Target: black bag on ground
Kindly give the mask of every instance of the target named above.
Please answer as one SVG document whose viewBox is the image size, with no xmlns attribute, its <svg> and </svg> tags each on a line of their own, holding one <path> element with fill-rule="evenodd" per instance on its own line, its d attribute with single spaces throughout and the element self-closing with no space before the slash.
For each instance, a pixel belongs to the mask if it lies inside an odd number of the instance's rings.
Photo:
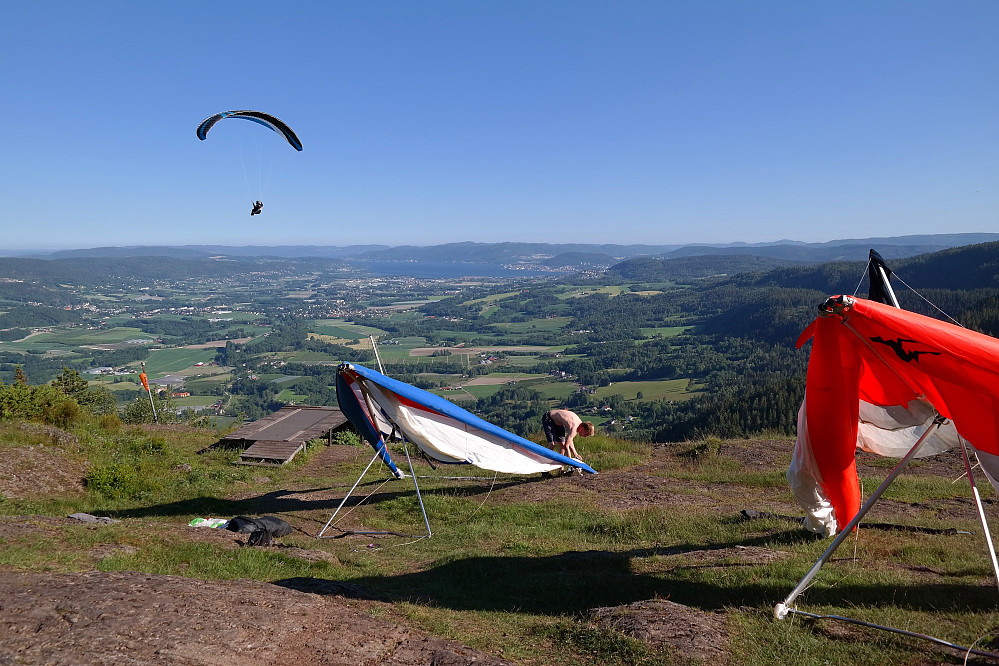
<svg viewBox="0 0 999 666">
<path fill-rule="evenodd" d="M 292 526 L 287 522 L 274 516 L 267 515 L 254 519 L 259 529 L 263 529 L 272 537 L 282 537 L 292 533 Z"/>
<path fill-rule="evenodd" d="M 266 538 L 262 535 L 258 536 L 251 545 L 258 545 L 256 542 L 263 541 L 268 542 L 259 545 L 268 545 L 271 538 L 281 537 L 290 534 L 292 530 L 291 525 L 282 519 L 270 515 L 254 518 L 239 516 L 232 518 L 226 526 L 227 530 L 239 533 L 253 534 L 258 531 L 266 534 Z"/>
<path fill-rule="evenodd" d="M 251 533 L 261 528 L 257 526 L 255 519 L 245 516 L 238 516 L 229 520 L 229 521 L 225 529 L 239 533 Z"/>
</svg>

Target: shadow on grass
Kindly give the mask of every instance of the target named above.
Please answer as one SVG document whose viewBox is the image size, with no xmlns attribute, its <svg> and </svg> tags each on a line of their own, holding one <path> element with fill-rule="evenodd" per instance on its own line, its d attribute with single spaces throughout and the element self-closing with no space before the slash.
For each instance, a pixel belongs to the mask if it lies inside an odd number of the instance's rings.
<svg viewBox="0 0 999 666">
<path fill-rule="evenodd" d="M 353 596 L 348 589 L 353 587 L 384 598 L 464 611 L 521 612 L 543 615 L 582 614 L 594 608 L 617 606 L 658 597 L 703 610 L 718 610 L 728 607 L 768 608 L 783 600 L 797 581 L 775 581 L 766 572 L 771 563 L 688 561 L 657 575 L 634 573 L 632 558 L 705 552 L 749 546 L 770 547 L 780 543 L 794 543 L 813 539 L 797 530 L 722 544 L 680 544 L 667 548 L 638 549 L 620 552 L 604 551 L 569 552 L 546 557 L 502 556 L 471 557 L 449 561 L 426 570 L 396 575 L 352 579 L 348 584 L 311 578 L 298 578 L 276 581 L 278 585 L 303 591 Z M 903 585 L 850 583 L 842 581 L 830 588 L 812 587 L 807 594 L 807 605 L 891 607 L 926 612 L 957 611 L 995 611 L 995 589 L 993 584 L 917 582 Z M 704 579 L 703 569 L 718 570 L 717 582 Z"/>
<path fill-rule="evenodd" d="M 450 562 L 426 571 L 392 576 L 355 579 L 347 585 L 310 578 L 298 578 L 275 581 L 278 585 L 302 591 L 354 596 L 352 588 L 364 590 L 363 599 L 373 595 L 462 611 L 521 612 L 543 615 L 581 614 L 598 607 L 612 607 L 655 598 L 666 599 L 702 610 L 720 610 L 726 607 L 771 607 L 785 597 L 794 585 L 757 583 L 749 575 L 746 582 L 732 584 L 729 579 L 718 583 L 636 574 L 630 571 L 627 558 L 614 552 L 569 553 L 548 557 L 476 557 Z M 888 607 L 927 612 L 956 611 L 992 611 L 995 607 L 995 591 L 992 585 L 926 583 L 898 586 L 876 583 L 868 584 L 839 585 L 830 589 L 809 590 L 807 604 L 841 606 L 845 603 L 874 607 Z"/>
<path fill-rule="evenodd" d="M 253 497 L 234 500 L 210 497 L 191 498 L 172 502 L 105 512 L 117 519 L 196 515 L 224 517 L 239 515 L 275 514 L 312 511 L 332 511 L 337 507 L 350 485 L 342 485 L 304 490 L 276 490 Z M 360 484 L 344 506 L 349 508 L 364 504 L 372 505 L 402 498 L 417 501 L 412 481 L 408 479 L 389 479 L 389 483 L 400 490 L 381 491 L 377 488 L 386 482 L 382 479 Z M 510 480 L 490 485 L 432 488 L 426 488 L 421 484 L 421 492 L 425 496 L 473 497 L 506 488 L 545 480 L 540 478 Z M 318 493 L 324 493 L 323 497 L 314 497 Z"/>
</svg>

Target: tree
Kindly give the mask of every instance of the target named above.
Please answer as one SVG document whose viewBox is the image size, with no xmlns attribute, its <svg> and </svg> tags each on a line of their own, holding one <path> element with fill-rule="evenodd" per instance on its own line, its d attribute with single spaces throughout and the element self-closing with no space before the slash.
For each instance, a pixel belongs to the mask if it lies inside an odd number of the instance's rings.
<svg viewBox="0 0 999 666">
<path fill-rule="evenodd" d="M 104 386 L 91 387 L 78 371 L 70 369 L 64 366 L 62 374 L 50 382 L 50 386 L 54 388 L 75 401 L 79 406 L 96 415 L 108 414 L 114 412 L 116 408 L 115 399 L 112 393 Z"/>
<path fill-rule="evenodd" d="M 86 393 L 88 388 L 88 382 L 82 378 L 79 372 L 63 365 L 63 370 L 61 375 L 51 381 L 50 384 L 61 391 L 66 395 L 80 402 L 80 397 Z"/>
<path fill-rule="evenodd" d="M 154 419 L 148 394 L 140 394 L 134 401 L 125 406 L 121 415 L 121 420 L 125 423 L 133 424 L 140 423 L 153 423 Z M 177 421 L 173 400 L 169 396 L 162 398 L 157 394 L 153 394 L 152 400 L 155 406 L 157 419 L 160 423 Z"/>
</svg>

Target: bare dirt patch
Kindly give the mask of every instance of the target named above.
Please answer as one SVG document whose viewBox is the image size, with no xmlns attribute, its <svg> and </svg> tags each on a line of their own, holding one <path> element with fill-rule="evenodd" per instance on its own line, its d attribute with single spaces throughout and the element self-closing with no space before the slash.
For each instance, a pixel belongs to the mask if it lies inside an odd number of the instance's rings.
<svg viewBox="0 0 999 666">
<path fill-rule="evenodd" d="M 728 634 L 725 628 L 724 616 L 695 609 L 666 600 L 648 600 L 610 608 L 597 608 L 591 612 L 590 619 L 598 626 L 617 630 L 631 637 L 654 646 L 671 649 L 707 663 L 726 663 Z"/>
<path fill-rule="evenodd" d="M 78 495 L 85 491 L 84 481 L 89 463 L 74 452 L 78 447 L 74 436 L 52 427 L 56 434 L 45 433 L 45 437 L 65 442 L 69 450 L 57 445 L 43 445 L 15 447 L 4 447 L 0 453 L 0 497 L 15 499 L 30 497 L 62 495 Z M 68 438 L 58 434 L 63 432 Z"/>
<path fill-rule="evenodd" d="M 126 666 L 159 663 L 223 666 L 232 665 L 322 664 L 352 666 L 387 664 L 403 666 L 479 664 L 498 665 L 510 662 L 370 616 L 365 609 L 375 603 L 299 591 L 288 587 L 249 580 L 214 582 L 136 572 L 59 574 L 25 574 L 0 572 L 0 589 L 6 590 L 0 609 L 0 663 L 49 664 L 113 664 Z"/>
</svg>

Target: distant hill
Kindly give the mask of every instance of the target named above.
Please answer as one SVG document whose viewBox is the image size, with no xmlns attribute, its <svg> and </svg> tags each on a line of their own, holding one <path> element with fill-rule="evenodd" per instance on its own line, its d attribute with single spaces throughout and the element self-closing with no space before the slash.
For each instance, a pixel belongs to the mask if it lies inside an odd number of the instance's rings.
<svg viewBox="0 0 999 666">
<path fill-rule="evenodd" d="M 562 254 L 602 254 L 617 259 L 646 254 L 659 254 L 676 250 L 680 245 L 624 245 L 602 244 L 557 244 L 512 242 L 494 243 L 460 242 L 425 247 L 415 246 L 400 246 L 383 250 L 366 252 L 359 257 L 368 260 L 489 263 L 540 262 Z"/>
<path fill-rule="evenodd" d="M 0 277 L 12 280 L 8 285 L 26 285 L 19 288 L 22 294 L 29 284 L 51 287 L 70 285 L 107 285 L 119 278 L 157 280 L 155 279 L 220 278 L 256 271 L 295 271 L 304 266 L 328 268 L 332 262 L 341 261 L 330 259 L 291 259 L 241 258 L 217 260 L 153 255 L 149 256 L 101 257 L 80 257 L 53 259 L 23 258 L 0 258 Z"/>
<path fill-rule="evenodd" d="M 908 258 L 886 261 L 898 279 L 915 289 L 955 289 L 964 290 L 999 287 L 999 241 L 947 249 Z M 865 274 L 867 259 L 866 252 L 863 260 L 856 262 L 830 262 L 815 266 L 793 266 L 780 268 L 761 274 L 741 275 L 734 281 L 741 286 L 815 289 L 829 293 L 853 293 Z M 866 282 L 862 286 L 866 291 Z"/>
<path fill-rule="evenodd" d="M 787 240 L 752 244 L 746 243 L 679 245 L 637 245 L 568 243 L 561 244 L 512 242 L 494 243 L 464 242 L 427 246 L 354 245 L 346 247 L 307 245 L 269 246 L 235 246 L 213 245 L 107 247 L 67 250 L 42 254 L 35 252 L 21 254 L 43 259 L 154 257 L 167 257 L 177 259 L 203 259 L 211 257 L 227 257 L 237 259 L 268 258 L 304 259 L 349 259 L 372 262 L 385 261 L 497 264 L 533 264 L 554 266 L 550 261 L 561 255 L 579 258 L 559 265 L 588 267 L 606 265 L 637 257 L 672 258 L 713 256 L 756 257 L 747 263 L 765 266 L 762 257 L 794 263 L 819 263 L 831 261 L 866 261 L 868 248 L 875 248 L 887 259 L 909 257 L 955 247 L 999 241 L 999 234 L 965 233 L 834 240 L 822 243 L 809 243 Z M 730 274 L 741 270 L 728 269 L 718 272 Z M 566 256 L 556 262 L 566 261 Z"/>
<path fill-rule="evenodd" d="M 715 255 L 747 255 L 776 258 L 801 263 L 820 263 L 834 261 L 866 261 L 869 249 L 874 248 L 886 259 L 910 257 L 955 247 L 999 241 L 999 234 L 983 233 L 919 235 L 838 240 L 821 243 L 804 243 L 785 241 L 770 244 L 748 245 L 737 244 L 724 247 L 717 247 L 706 245 L 689 245 L 677 249 L 666 255 L 673 257 Z"/>
<path fill-rule="evenodd" d="M 725 275 L 729 276 L 751 271 L 766 271 L 783 266 L 794 265 L 792 261 L 772 257 L 735 254 L 737 255 L 711 255 L 680 257 L 661 259 L 649 257 L 640 257 L 626 260 L 612 266 L 607 272 L 625 279 L 646 282 L 679 281 Z"/>
<path fill-rule="evenodd" d="M 368 252 L 387 249 L 386 245 L 356 245 L 343 247 L 302 245 L 298 246 L 232 246 L 210 245 L 187 245 L 183 246 L 152 246 L 106 247 L 57 251 L 44 255 L 33 253 L 32 257 L 53 259 L 86 257 L 107 258 L 153 256 L 195 259 L 222 256 L 252 258 L 262 257 L 289 258 L 340 258 L 348 256 L 355 256 Z"/>
<path fill-rule="evenodd" d="M 565 252 L 539 262 L 544 265 L 553 268 L 571 267 L 578 268 L 596 268 L 605 269 L 614 263 L 616 259 L 610 255 L 601 253 L 585 252 Z"/>
</svg>

